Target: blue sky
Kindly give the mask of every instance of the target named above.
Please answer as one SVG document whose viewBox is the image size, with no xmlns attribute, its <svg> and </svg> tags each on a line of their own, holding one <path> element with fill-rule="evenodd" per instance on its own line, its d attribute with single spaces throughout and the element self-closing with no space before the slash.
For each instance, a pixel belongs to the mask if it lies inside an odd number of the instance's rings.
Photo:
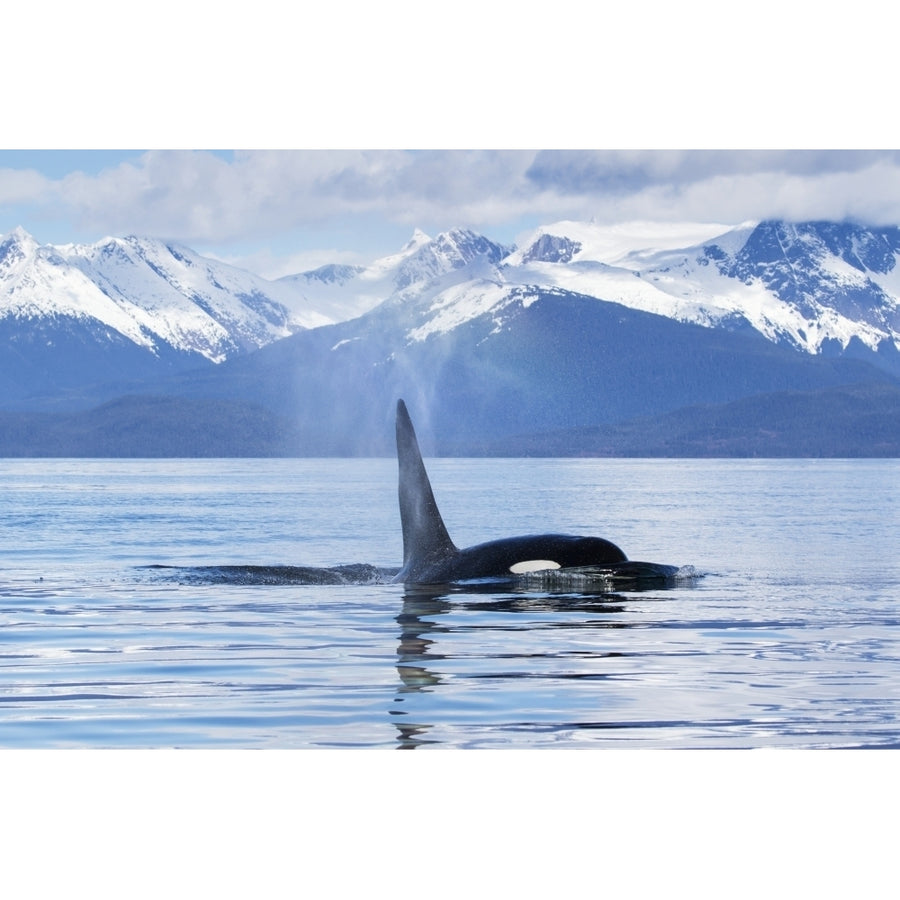
<svg viewBox="0 0 900 900">
<path fill-rule="evenodd" d="M 506 243 L 531 227 L 563 219 L 701 221 L 729 225 L 763 217 L 864 219 L 873 223 L 900 223 L 900 162 L 892 150 L 815 150 L 819 147 L 883 147 L 894 138 L 890 30 L 855 29 L 845 16 L 818 11 L 813 19 L 766 0 L 735 28 L 710 1 L 635 6 L 586 19 L 580 5 L 559 4 L 551 16 L 461 0 L 437 24 L 406 0 L 383 7 L 342 2 L 297 14 L 285 28 L 282 5 L 258 0 L 252 14 L 165 0 L 140 19 L 122 20 L 111 2 L 88 0 L 77 7 L 12 8 L 7 14 L 6 80 L 0 117 L 5 126 L 0 153 L 0 234 L 21 225 L 41 243 L 87 242 L 130 233 L 171 239 L 274 278 L 331 261 L 362 262 L 398 250 L 417 226 L 430 234 L 452 227 L 470 227 Z M 841 46 L 840 65 L 823 59 L 824 47 Z M 861 0 L 854 21 L 865 21 L 870 0 Z M 726 148 L 669 151 L 665 147 Z M 753 148 L 802 147 L 797 151 Z"/>
</svg>

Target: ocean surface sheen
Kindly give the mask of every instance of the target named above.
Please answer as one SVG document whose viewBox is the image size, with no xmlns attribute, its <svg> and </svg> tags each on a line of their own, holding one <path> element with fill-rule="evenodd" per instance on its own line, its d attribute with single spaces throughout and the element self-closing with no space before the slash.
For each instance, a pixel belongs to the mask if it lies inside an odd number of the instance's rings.
<svg viewBox="0 0 900 900">
<path fill-rule="evenodd" d="M 300 460 L 1 460 L 0 471 L 0 746 L 24 748 L 420 748 L 610 748 L 897 747 L 900 743 L 900 555 L 897 551 L 900 462 L 893 460 L 636 460 L 439 459 L 427 461 L 437 499 L 454 542 L 463 547 L 499 537 L 548 531 L 600 535 L 621 546 L 631 559 L 676 566 L 679 575 L 663 584 L 619 584 L 525 576 L 519 583 L 408 589 L 388 582 L 402 560 L 395 460 Z"/>
</svg>

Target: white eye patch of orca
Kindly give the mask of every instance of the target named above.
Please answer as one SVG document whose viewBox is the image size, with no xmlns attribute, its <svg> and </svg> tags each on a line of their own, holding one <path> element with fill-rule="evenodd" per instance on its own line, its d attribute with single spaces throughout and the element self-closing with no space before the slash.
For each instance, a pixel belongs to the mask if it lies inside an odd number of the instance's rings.
<svg viewBox="0 0 900 900">
<path fill-rule="evenodd" d="M 561 569 L 561 565 L 555 561 L 536 559 L 518 562 L 509 567 L 509 571 L 514 574 L 523 574 L 540 571 Z"/>
</svg>

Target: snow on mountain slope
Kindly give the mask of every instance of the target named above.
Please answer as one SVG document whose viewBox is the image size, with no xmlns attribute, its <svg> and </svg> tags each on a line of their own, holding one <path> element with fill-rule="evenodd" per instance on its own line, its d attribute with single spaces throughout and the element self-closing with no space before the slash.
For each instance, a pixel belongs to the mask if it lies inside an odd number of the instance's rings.
<svg viewBox="0 0 900 900">
<path fill-rule="evenodd" d="M 697 322 L 711 327 L 731 312 L 712 303 L 705 287 L 684 281 L 676 292 L 658 274 L 651 278 L 642 278 L 641 265 L 657 261 L 659 255 L 678 251 L 657 249 L 684 246 L 686 241 L 722 234 L 722 225 L 667 225 L 636 223 L 611 227 L 567 221 L 544 227 L 527 235 L 521 246 L 505 256 L 488 271 L 481 270 L 467 283 L 463 278 L 449 286 L 437 286 L 425 298 L 430 304 L 407 335 L 412 340 L 425 340 L 429 335 L 449 330 L 474 317 L 491 312 L 497 328 L 501 327 L 507 311 L 517 299 L 526 307 L 542 292 L 563 290 L 578 293 L 679 320 Z"/>
<path fill-rule="evenodd" d="M 296 291 L 199 255 L 186 248 L 156 240 L 134 237 L 110 238 L 91 245 L 42 246 L 20 228 L 0 240 L 0 319 L 36 320 L 66 318 L 78 322 L 94 321 L 153 353 L 162 342 L 180 351 L 199 353 L 214 362 L 256 348 L 305 328 L 327 323 L 327 317 L 313 312 L 303 312 Z"/>
<path fill-rule="evenodd" d="M 742 321 L 775 342 L 785 342 L 810 353 L 820 353 L 827 342 L 837 342 L 843 349 L 855 338 L 874 351 L 886 340 L 900 349 L 900 274 L 895 260 L 900 253 L 899 229 L 870 229 L 846 223 L 748 223 L 727 231 L 716 225 L 665 226 L 636 224 L 609 227 L 577 222 L 561 222 L 538 229 L 525 237 L 520 247 L 495 264 L 488 289 L 483 270 L 468 285 L 457 283 L 448 288 L 431 292 L 429 310 L 409 332 L 409 339 L 420 340 L 493 310 L 499 327 L 513 290 L 521 297 L 543 290 L 564 290 L 615 302 L 635 309 L 709 327 L 731 327 Z"/>
<path fill-rule="evenodd" d="M 298 290 L 307 305 L 334 321 L 343 321 L 364 314 L 384 302 L 404 303 L 437 293 L 454 283 L 480 277 L 499 263 L 513 250 L 466 229 L 454 229 L 432 238 L 417 228 L 408 243 L 397 253 L 376 260 L 366 267 L 350 267 L 328 266 L 278 280 Z"/>
<path fill-rule="evenodd" d="M 535 229 L 520 240 L 520 246 L 504 260 L 510 267 L 519 266 L 537 256 L 535 246 L 545 236 L 566 240 L 578 246 L 574 248 L 573 258 L 619 265 L 627 258 L 639 259 L 642 254 L 677 249 L 698 244 L 721 235 L 729 230 L 728 226 L 715 224 L 642 222 L 638 221 L 606 225 L 565 220 Z"/>
<path fill-rule="evenodd" d="M 304 328 L 326 323 L 328 319 L 320 315 L 298 312 L 295 293 L 241 270 L 202 257 L 187 248 L 159 241 L 130 237 L 123 239 L 110 239 L 95 245 L 60 248 L 72 264 L 86 266 L 104 292 L 117 299 L 142 326 L 177 346 L 187 346 L 196 341 L 192 349 L 201 349 L 204 341 L 213 353 L 205 353 L 217 361 L 232 352 L 252 350 Z"/>
<path fill-rule="evenodd" d="M 350 266 L 328 265 L 303 273 L 283 277 L 274 283 L 283 285 L 297 292 L 304 303 L 333 322 L 342 321 L 354 318 L 370 310 L 394 294 L 397 289 L 397 271 L 406 260 L 432 239 L 417 228 L 412 238 L 398 253 L 377 260 L 368 266 Z"/>
<path fill-rule="evenodd" d="M 21 229 L 17 229 L 0 242 L 0 318 L 14 318 L 31 321 L 44 318 L 72 317 L 76 319 L 93 319 L 105 326 L 124 335 L 133 342 L 148 349 L 153 347 L 152 339 L 125 310 L 100 290 L 79 268 L 66 265 L 65 261 L 53 247 L 42 247 Z"/>
<path fill-rule="evenodd" d="M 408 330 L 406 336 L 409 341 L 416 342 L 422 341 L 432 335 L 449 332 L 475 318 L 490 313 L 493 318 L 496 330 L 502 327 L 505 311 L 519 301 L 526 308 L 537 296 L 526 288 L 518 289 L 509 285 L 485 279 L 479 279 L 449 286 L 433 295 L 418 324 Z"/>
<path fill-rule="evenodd" d="M 884 340 L 897 344 L 900 323 L 897 295 L 881 285 L 896 284 L 897 257 L 900 253 L 900 229 L 893 227 L 868 228 L 852 223 L 816 222 L 794 224 L 771 221 L 758 224 L 738 252 L 727 253 L 713 243 L 704 248 L 706 255 L 722 275 L 745 282 L 758 283 L 802 320 L 804 326 L 789 334 L 788 339 L 812 352 L 819 350 L 825 340 L 837 340 L 844 347 L 855 337 L 874 350 Z"/>
<path fill-rule="evenodd" d="M 565 237 L 581 245 L 567 264 L 561 265 L 528 256 L 527 250 L 522 255 L 526 261 L 520 266 L 506 265 L 503 270 L 504 279 L 511 283 L 548 285 L 618 303 L 631 308 L 709 327 L 716 327 L 735 317 L 742 317 L 770 339 L 776 340 L 783 334 L 798 335 L 806 322 L 798 312 L 781 302 L 758 279 L 745 281 L 724 276 L 706 257 L 703 243 L 680 249 L 659 249 L 606 239 L 606 229 L 592 229 L 595 233 L 585 233 L 585 228 L 567 229 L 568 222 L 542 230 L 535 242 L 543 241 L 548 233 L 565 232 Z M 717 247 L 720 243 L 739 248 L 750 231 L 745 227 L 712 240 Z M 676 242 L 680 232 L 673 229 L 667 236 L 671 244 Z M 818 348 L 806 346 L 812 353 Z"/>
</svg>

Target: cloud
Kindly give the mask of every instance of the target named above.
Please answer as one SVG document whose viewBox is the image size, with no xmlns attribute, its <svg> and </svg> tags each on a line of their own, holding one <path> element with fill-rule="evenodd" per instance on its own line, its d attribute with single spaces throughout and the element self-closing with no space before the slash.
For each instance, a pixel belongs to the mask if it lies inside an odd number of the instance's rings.
<svg viewBox="0 0 900 900">
<path fill-rule="evenodd" d="M 262 237 L 298 227 L 310 227 L 338 218 L 374 212 L 389 217 L 404 210 L 403 179 L 404 155 L 393 152 L 256 151 L 236 153 L 231 161 L 205 151 L 149 151 L 136 162 L 126 162 L 93 176 L 75 172 L 58 182 L 56 198 L 83 228 L 99 228 L 117 232 L 134 230 L 176 236 L 186 240 L 218 241 L 243 240 L 249 236 Z"/>
<path fill-rule="evenodd" d="M 52 181 L 33 169 L 26 169 L 22 170 L 6 168 L 0 168 L 0 208 L 25 203 L 41 202 L 53 196 L 53 186 Z"/>
<path fill-rule="evenodd" d="M 632 194 L 653 186 L 665 186 L 677 189 L 718 177 L 765 176 L 771 175 L 816 177 L 831 173 L 849 173 L 861 170 L 881 161 L 898 164 L 898 151 L 850 150 L 706 150 L 540 151 L 526 173 L 529 180 L 542 188 L 558 190 L 562 194 L 609 193 L 617 195 Z"/>
<path fill-rule="evenodd" d="M 546 151 L 538 153 L 525 175 L 537 189 L 581 207 L 581 212 L 602 220 L 657 219 L 732 223 L 774 217 L 793 219 L 853 217 L 877 223 L 900 223 L 900 156 L 894 150 L 678 151 Z"/>
<path fill-rule="evenodd" d="M 231 160 L 207 151 L 154 150 L 93 175 L 76 171 L 52 183 L 52 191 L 43 190 L 34 201 L 61 206 L 81 230 L 115 233 L 136 232 L 175 237 L 184 241 L 223 242 L 263 238 L 292 229 L 309 229 L 356 217 L 422 227 L 483 226 L 500 223 L 534 208 L 534 189 L 524 176 L 534 154 L 522 151 L 410 151 L 378 150 L 301 151 L 281 150 L 235 152 Z"/>
<path fill-rule="evenodd" d="M 874 223 L 900 223 L 900 160 L 896 151 L 854 150 L 633 150 L 439 150 L 250 150 L 231 153 L 155 149 L 100 170 L 49 177 L 32 170 L 0 170 L 0 204 L 19 209 L 30 203 L 37 217 L 68 219 L 85 239 L 128 233 L 154 235 L 219 249 L 282 239 L 287 234 L 304 234 L 293 251 L 334 246 L 343 229 L 349 250 L 364 231 L 375 237 L 382 228 L 393 250 L 397 227 L 421 227 L 429 233 L 456 226 L 492 231 L 526 219 L 535 224 L 570 218 L 615 222 L 639 219 L 733 223 L 769 217 L 839 219 L 850 216 Z"/>
</svg>

